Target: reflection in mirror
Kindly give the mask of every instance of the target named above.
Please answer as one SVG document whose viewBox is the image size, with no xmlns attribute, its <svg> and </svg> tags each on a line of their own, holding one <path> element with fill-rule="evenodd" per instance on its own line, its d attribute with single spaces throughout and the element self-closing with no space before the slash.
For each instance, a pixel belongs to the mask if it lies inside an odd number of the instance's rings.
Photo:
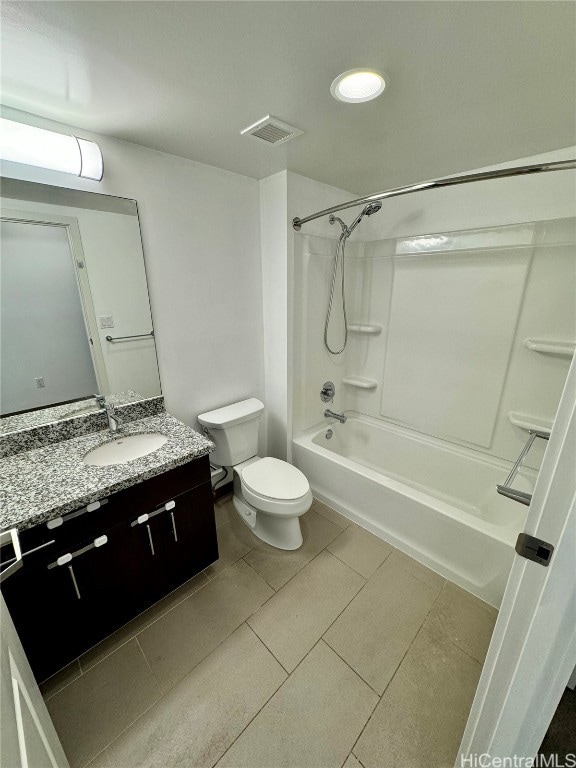
<svg viewBox="0 0 576 768">
<path fill-rule="evenodd" d="M 5 416 L 72 402 L 74 414 L 83 408 L 80 402 L 98 392 L 107 395 L 130 392 L 145 398 L 160 395 L 160 384 L 136 201 L 3 178 L 1 203 L 0 366 L 0 415 Z"/>
</svg>

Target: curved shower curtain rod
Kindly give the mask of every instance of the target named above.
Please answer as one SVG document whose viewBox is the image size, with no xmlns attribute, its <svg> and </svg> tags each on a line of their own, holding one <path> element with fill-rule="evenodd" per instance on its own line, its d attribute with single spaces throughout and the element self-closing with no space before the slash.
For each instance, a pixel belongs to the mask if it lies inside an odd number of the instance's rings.
<svg viewBox="0 0 576 768">
<path fill-rule="evenodd" d="M 448 177 L 397 188 L 355 199 L 345 203 L 328 208 L 303 218 L 295 217 L 292 222 L 293 229 L 299 232 L 303 224 L 321 217 L 349 208 L 393 197 L 431 189 L 435 189 L 472 182 L 562 170 L 576 169 L 576 159 L 572 160 L 560 161 L 530 165 L 484 172 Z"/>
</svg>

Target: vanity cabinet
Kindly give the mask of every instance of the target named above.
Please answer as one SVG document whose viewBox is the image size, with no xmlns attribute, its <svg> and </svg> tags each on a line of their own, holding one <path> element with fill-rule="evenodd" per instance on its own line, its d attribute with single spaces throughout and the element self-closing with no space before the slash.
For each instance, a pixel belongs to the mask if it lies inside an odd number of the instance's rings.
<svg viewBox="0 0 576 768">
<path fill-rule="evenodd" d="M 2 591 L 37 680 L 42 681 L 216 560 L 218 555 L 208 457 L 204 456 L 56 519 L 21 532 L 20 536 L 24 566 L 2 585 Z"/>
</svg>

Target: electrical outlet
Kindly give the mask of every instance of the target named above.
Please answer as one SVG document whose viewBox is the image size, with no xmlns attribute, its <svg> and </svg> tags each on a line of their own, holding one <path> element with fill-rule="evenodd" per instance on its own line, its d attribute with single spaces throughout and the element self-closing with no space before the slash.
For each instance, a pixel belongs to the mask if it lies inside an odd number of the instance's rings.
<svg viewBox="0 0 576 768">
<path fill-rule="evenodd" d="M 113 317 L 112 315 L 109 315 L 105 316 L 100 316 L 99 319 L 100 324 L 100 328 L 113 328 L 114 326 L 114 322 Z"/>
<path fill-rule="evenodd" d="M 44 378 L 42 377 L 36 377 L 35 379 L 36 387 L 39 388 L 44 388 L 45 386 Z"/>
</svg>

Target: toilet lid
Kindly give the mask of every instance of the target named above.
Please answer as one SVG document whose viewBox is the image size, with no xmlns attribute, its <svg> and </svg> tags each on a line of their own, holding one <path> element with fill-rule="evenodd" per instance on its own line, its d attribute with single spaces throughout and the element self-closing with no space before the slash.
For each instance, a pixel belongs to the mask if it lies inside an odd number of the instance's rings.
<svg viewBox="0 0 576 768">
<path fill-rule="evenodd" d="M 309 490 L 308 480 L 300 470 L 284 461 L 273 458 L 267 457 L 249 465 L 242 470 L 242 482 L 255 494 L 281 500 L 297 499 L 305 495 Z"/>
</svg>

